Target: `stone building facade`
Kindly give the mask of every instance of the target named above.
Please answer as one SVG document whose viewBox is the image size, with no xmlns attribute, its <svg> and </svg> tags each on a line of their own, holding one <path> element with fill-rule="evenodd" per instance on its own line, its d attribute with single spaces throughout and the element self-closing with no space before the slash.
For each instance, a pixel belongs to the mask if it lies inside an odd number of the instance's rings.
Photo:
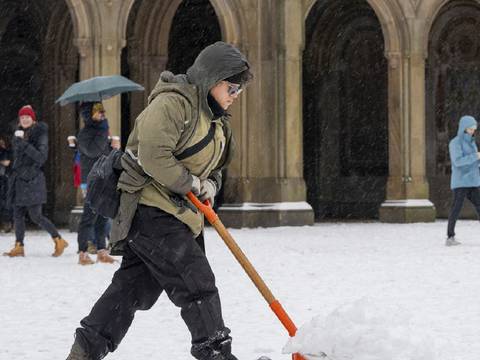
<svg viewBox="0 0 480 360">
<path fill-rule="evenodd" d="M 46 168 L 49 186 L 49 210 L 58 222 L 65 222 L 76 200 L 71 177 L 72 154 L 67 151 L 65 138 L 81 126 L 75 105 L 59 107 L 53 103 L 72 82 L 98 75 L 123 74 L 146 87 L 145 93 L 128 94 L 105 101 L 112 134 L 120 134 L 125 141 L 136 116 L 145 106 L 149 92 L 165 68 L 182 73 L 204 46 L 219 39 L 234 44 L 247 55 L 253 66 L 255 80 L 232 110 L 232 122 L 238 144 L 238 155 L 228 171 L 220 212 L 226 223 L 236 226 L 310 225 L 315 218 L 377 218 L 389 222 L 433 221 L 436 216 L 447 216 L 450 202 L 448 141 L 455 134 L 459 116 L 467 113 L 479 117 L 480 55 L 480 3 L 474 0 L 113 0 L 1 0 L 0 5 L 0 131 L 11 131 L 17 108 L 24 103 L 32 103 L 50 127 L 50 159 Z"/>
</svg>

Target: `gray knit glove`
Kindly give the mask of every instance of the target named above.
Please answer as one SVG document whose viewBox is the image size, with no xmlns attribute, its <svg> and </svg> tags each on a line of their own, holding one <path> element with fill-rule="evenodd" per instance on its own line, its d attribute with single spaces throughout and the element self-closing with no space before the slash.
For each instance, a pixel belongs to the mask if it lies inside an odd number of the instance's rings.
<svg viewBox="0 0 480 360">
<path fill-rule="evenodd" d="M 208 179 L 206 179 L 201 181 L 201 183 L 199 199 L 203 202 L 208 199 L 211 205 L 212 207 L 214 203 L 214 198 L 217 192 L 216 184 L 212 180 Z"/>
<path fill-rule="evenodd" d="M 193 179 L 191 190 L 191 191 L 194 195 L 198 197 L 200 195 L 201 189 L 201 183 L 200 179 L 196 176 L 195 175 L 191 175 Z"/>
</svg>

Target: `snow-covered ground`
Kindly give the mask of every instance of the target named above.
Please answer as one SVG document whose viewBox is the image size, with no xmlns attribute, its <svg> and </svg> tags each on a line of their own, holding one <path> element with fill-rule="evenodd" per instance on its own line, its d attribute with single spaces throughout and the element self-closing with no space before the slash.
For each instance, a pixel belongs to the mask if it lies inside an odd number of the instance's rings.
<svg viewBox="0 0 480 360">
<path fill-rule="evenodd" d="M 480 360 L 480 225 L 473 221 L 460 221 L 457 226 L 457 236 L 464 245 L 451 248 L 444 247 L 446 222 L 440 221 L 433 224 L 394 225 L 375 223 L 321 223 L 312 227 L 232 230 L 232 234 L 298 327 L 316 317 L 325 318 L 335 310 L 365 298 L 383 314 L 394 306 L 402 309 L 409 314 L 411 328 L 424 330 L 436 343 L 440 350 L 436 360 Z M 106 287 L 118 265 L 98 265 L 83 268 L 76 264 L 76 234 L 62 232 L 71 244 L 62 258 L 50 258 L 53 244 L 45 232 L 36 231 L 26 234 L 26 258 L 14 259 L 0 256 L 0 360 L 38 360 L 65 359 L 72 342 L 74 330 Z M 225 322 L 232 329 L 234 354 L 241 360 L 252 360 L 266 354 L 274 360 L 291 359 L 281 352 L 288 339 L 287 334 L 250 281 L 212 229 L 207 229 L 207 254 L 215 272 L 222 299 Z M 107 359 L 130 360 L 135 359 L 189 359 L 189 336 L 177 310 L 164 294 L 149 312 L 138 312 L 132 327 L 117 351 L 109 355 Z M 0 235 L 0 252 L 8 250 L 13 243 L 13 235 Z"/>
</svg>

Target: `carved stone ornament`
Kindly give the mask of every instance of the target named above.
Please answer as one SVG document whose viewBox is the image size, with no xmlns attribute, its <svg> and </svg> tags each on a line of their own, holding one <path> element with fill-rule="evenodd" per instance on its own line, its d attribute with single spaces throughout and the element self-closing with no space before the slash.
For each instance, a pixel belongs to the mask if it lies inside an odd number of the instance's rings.
<svg viewBox="0 0 480 360">
<path fill-rule="evenodd" d="M 93 48 L 93 44 L 92 39 L 86 38 L 78 38 L 74 39 L 74 41 L 75 46 L 77 46 L 80 56 L 80 57 L 84 58 L 88 57 L 92 54 Z"/>
<path fill-rule="evenodd" d="M 412 5 L 414 11 L 416 12 L 417 9 L 419 5 L 420 1 L 421 0 L 410 0 L 410 2 Z"/>
</svg>

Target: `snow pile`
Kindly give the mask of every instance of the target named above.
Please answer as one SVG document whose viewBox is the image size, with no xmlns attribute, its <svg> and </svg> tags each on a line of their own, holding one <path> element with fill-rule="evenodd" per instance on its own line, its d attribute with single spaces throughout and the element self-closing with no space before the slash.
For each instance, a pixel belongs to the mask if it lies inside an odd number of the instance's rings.
<svg viewBox="0 0 480 360">
<path fill-rule="evenodd" d="M 413 329 L 410 323 L 410 318 L 400 307 L 389 305 L 376 306 L 370 299 L 364 298 L 351 304 L 340 307 L 325 318 L 318 316 L 300 328 L 295 337 L 290 339 L 283 349 L 283 353 L 300 353 L 310 360 L 318 359 L 347 360 L 431 360 L 436 359 L 433 341 L 418 329 Z"/>
</svg>

